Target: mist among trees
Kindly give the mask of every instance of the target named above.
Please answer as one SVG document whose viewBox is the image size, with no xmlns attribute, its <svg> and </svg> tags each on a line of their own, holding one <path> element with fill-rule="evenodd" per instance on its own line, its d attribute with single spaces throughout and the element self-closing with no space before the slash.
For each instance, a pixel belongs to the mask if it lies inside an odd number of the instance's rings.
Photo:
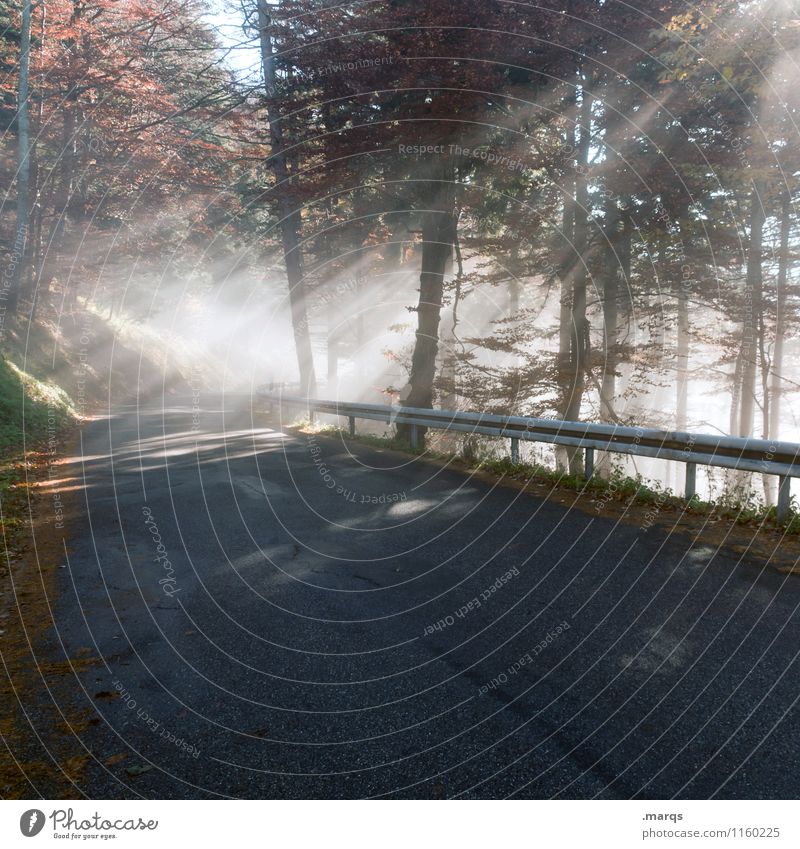
<svg viewBox="0 0 800 849">
<path fill-rule="evenodd" d="M 307 395 L 584 420 L 796 440 L 798 369 L 797 200 L 800 17 L 789 2 L 618 3 L 601 0 L 552 3 L 381 0 L 348 4 L 256 0 L 220 5 L 187 0 L 0 2 L 0 72 L 2 312 L 5 332 L 39 324 L 67 333 L 68 318 L 88 309 L 107 320 L 152 323 L 189 345 L 212 350 L 244 388 L 275 382 L 297 383 Z M 760 498 L 775 499 L 768 482 L 753 481 Z M 566 452 L 553 460 L 567 470 L 578 461 Z"/>
</svg>

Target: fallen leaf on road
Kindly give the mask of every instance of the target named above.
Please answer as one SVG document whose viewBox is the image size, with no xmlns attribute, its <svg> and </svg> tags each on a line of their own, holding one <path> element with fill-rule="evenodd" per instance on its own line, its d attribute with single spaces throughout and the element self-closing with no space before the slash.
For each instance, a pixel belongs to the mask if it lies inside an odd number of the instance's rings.
<svg viewBox="0 0 800 849">
<path fill-rule="evenodd" d="M 127 774 L 131 776 L 137 776 L 151 770 L 153 765 L 145 764 L 134 764 L 126 768 Z"/>
</svg>

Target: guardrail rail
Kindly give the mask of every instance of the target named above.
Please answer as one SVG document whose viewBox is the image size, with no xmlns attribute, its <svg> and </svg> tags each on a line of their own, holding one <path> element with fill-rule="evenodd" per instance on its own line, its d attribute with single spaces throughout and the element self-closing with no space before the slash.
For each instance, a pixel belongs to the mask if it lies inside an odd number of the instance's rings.
<svg viewBox="0 0 800 849">
<path fill-rule="evenodd" d="M 540 442 L 582 449 L 584 453 L 584 478 L 590 479 L 594 472 L 594 454 L 596 450 L 684 462 L 686 467 L 685 496 L 688 502 L 696 495 L 696 465 L 703 465 L 778 476 L 777 519 L 784 522 L 790 514 L 790 478 L 800 477 L 800 444 L 765 440 L 614 425 L 511 416 L 440 409 L 428 409 L 304 398 L 263 389 L 258 394 L 270 402 L 306 410 L 310 420 L 318 413 L 348 418 L 350 434 L 354 436 L 356 419 L 384 421 L 388 424 L 408 424 L 410 428 L 412 448 L 417 446 L 419 428 L 464 432 L 510 439 L 510 457 L 512 462 L 519 462 L 519 440 Z"/>
</svg>

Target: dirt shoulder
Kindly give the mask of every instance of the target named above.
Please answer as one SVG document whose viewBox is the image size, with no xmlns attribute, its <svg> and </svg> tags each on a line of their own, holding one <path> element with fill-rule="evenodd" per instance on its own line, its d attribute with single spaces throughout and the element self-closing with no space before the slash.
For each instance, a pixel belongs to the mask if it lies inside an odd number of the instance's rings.
<svg viewBox="0 0 800 849">
<path fill-rule="evenodd" d="M 484 480 L 556 502 L 594 517 L 602 517 L 638 526 L 644 530 L 655 528 L 669 534 L 679 534 L 691 537 L 694 544 L 702 544 L 713 549 L 721 548 L 759 561 L 781 572 L 800 575 L 800 540 L 797 535 L 763 523 L 744 521 L 726 513 L 714 512 L 704 515 L 676 505 L 670 501 L 643 503 L 631 497 L 603 498 L 603 493 L 589 490 L 582 492 L 535 479 L 519 480 L 509 476 L 499 476 L 491 472 L 472 469 L 466 464 L 460 463 L 462 470 Z"/>
<path fill-rule="evenodd" d="M 53 611 L 58 595 L 58 573 L 63 561 L 71 519 L 77 514 L 80 501 L 78 488 L 63 479 L 64 459 L 77 450 L 79 429 L 77 423 L 62 434 L 56 453 L 47 450 L 29 451 L 16 462 L 17 480 L 11 483 L 3 500 L 3 517 L 6 522 L 4 541 L 6 555 L 0 568 L 0 698 L 2 709 L 0 717 L 0 797 L 8 799 L 78 797 L 75 782 L 89 757 L 77 737 L 89 718 L 73 715 L 65 686 L 73 678 L 73 670 L 89 662 L 85 657 L 58 661 L 53 638 Z"/>
</svg>

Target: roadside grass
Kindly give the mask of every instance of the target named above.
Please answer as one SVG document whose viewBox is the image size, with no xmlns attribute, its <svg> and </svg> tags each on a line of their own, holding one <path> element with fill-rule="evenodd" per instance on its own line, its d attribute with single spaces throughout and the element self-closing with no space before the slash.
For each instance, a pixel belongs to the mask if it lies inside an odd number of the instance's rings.
<svg viewBox="0 0 800 849">
<path fill-rule="evenodd" d="M 703 500 L 696 495 L 688 502 L 681 496 L 653 481 L 638 475 L 633 477 L 625 475 L 614 465 L 607 477 L 594 476 L 590 479 L 565 473 L 538 463 L 513 463 L 509 457 L 499 457 L 488 452 L 476 452 L 473 445 L 461 453 L 434 451 L 422 448 L 411 448 L 408 443 L 391 436 L 360 435 L 350 436 L 349 431 L 332 425 L 317 425 L 306 421 L 296 421 L 291 425 L 307 432 L 338 437 L 344 440 L 438 460 L 455 460 L 462 468 L 485 472 L 497 477 L 548 485 L 557 489 L 592 495 L 594 500 L 607 503 L 613 501 L 672 510 L 719 520 L 726 520 L 750 527 L 761 526 L 774 529 L 790 535 L 800 535 L 800 514 L 793 496 L 789 517 L 784 523 L 778 522 L 775 507 L 761 504 L 751 492 L 738 488 L 724 492 L 714 500 Z"/>
<path fill-rule="evenodd" d="M 295 419 L 285 426 L 297 429 L 305 433 L 311 433 L 326 436 L 340 436 L 345 439 L 378 448 L 382 448 L 400 451 L 404 453 L 420 456 L 424 454 L 428 457 L 440 459 L 448 455 L 421 448 L 412 448 L 408 443 L 393 436 L 377 436 L 373 434 L 358 434 L 354 437 L 350 436 L 347 430 L 331 425 L 323 425 L 304 419 Z"/>
<path fill-rule="evenodd" d="M 70 398 L 60 387 L 25 372 L 4 357 L 0 356 L 0 505 L 2 512 L 0 531 L 7 550 L 16 548 L 16 541 L 24 526 L 27 503 L 27 498 L 22 485 L 30 469 L 43 465 L 54 452 L 61 435 L 77 418 Z"/>
<path fill-rule="evenodd" d="M 12 451 L 25 445 L 37 446 L 48 440 L 53 430 L 57 431 L 76 416 L 71 400 L 65 391 L 59 387 L 23 371 L 12 362 L 0 357 L 0 452 Z"/>
</svg>

